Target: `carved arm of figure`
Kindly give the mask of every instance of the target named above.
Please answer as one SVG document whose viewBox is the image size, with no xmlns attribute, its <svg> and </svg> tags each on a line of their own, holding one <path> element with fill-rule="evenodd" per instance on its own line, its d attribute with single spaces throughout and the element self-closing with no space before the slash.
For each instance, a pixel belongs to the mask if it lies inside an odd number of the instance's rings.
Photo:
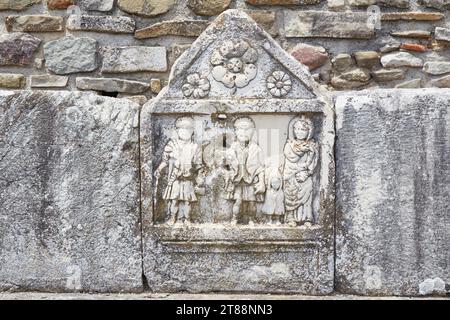
<svg viewBox="0 0 450 320">
<path fill-rule="evenodd" d="M 258 181 L 255 185 L 255 194 L 263 194 L 266 190 L 265 180 L 264 173 L 264 168 L 261 172 L 257 174 L 257 177 Z"/>
<path fill-rule="evenodd" d="M 171 141 L 169 141 L 169 142 L 164 149 L 161 162 L 154 174 L 156 180 L 159 180 L 160 177 L 164 168 L 168 166 L 171 159 L 171 155 L 173 151 L 173 149 Z M 169 170 L 169 175 L 171 174 L 173 170 Z M 169 178 L 170 180 L 170 175 Z"/>
<path fill-rule="evenodd" d="M 198 145 L 197 149 L 194 154 L 193 163 L 193 167 L 195 172 L 197 172 L 197 176 L 195 180 L 194 192 L 198 194 L 203 195 L 205 192 L 205 187 L 204 187 L 206 175 L 202 160 L 202 156 L 201 149 Z"/>
<path fill-rule="evenodd" d="M 311 141 L 311 142 L 304 146 L 304 148 L 307 153 L 306 160 L 302 165 L 300 169 L 300 171 L 295 174 L 296 178 L 297 181 L 301 183 L 302 182 L 306 181 L 314 172 L 316 165 L 317 167 L 318 155 L 318 150 L 316 145 L 315 142 Z"/>
</svg>

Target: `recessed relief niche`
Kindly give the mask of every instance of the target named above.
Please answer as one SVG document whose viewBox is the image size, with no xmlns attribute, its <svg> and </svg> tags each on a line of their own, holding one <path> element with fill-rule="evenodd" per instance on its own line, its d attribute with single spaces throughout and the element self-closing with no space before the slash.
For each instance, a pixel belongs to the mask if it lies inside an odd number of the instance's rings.
<svg viewBox="0 0 450 320">
<path fill-rule="evenodd" d="M 143 107 L 140 118 L 141 207 L 143 225 L 144 272 L 150 289 L 161 292 L 189 291 L 194 292 L 222 291 L 324 294 L 333 291 L 334 243 L 333 239 L 334 203 L 334 113 L 328 98 L 317 86 L 306 68 L 290 56 L 246 14 L 238 10 L 228 10 L 219 16 L 174 64 L 168 86 Z"/>
<path fill-rule="evenodd" d="M 279 227 L 312 227 L 318 222 L 319 200 L 320 145 L 321 117 L 308 113 L 300 113 L 292 115 L 261 114 L 257 115 L 238 115 L 214 114 L 210 116 L 200 116 L 184 115 L 176 117 L 166 116 L 155 117 L 154 128 L 160 132 L 154 154 L 153 169 L 155 182 L 154 193 L 154 223 L 177 227 L 185 225 L 206 223 L 256 226 L 260 224 Z"/>
</svg>

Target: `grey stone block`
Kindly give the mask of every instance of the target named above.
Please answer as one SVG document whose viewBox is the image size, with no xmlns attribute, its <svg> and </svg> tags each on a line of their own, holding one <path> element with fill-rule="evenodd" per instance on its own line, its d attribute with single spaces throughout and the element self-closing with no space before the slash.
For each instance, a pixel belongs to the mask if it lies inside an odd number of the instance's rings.
<svg viewBox="0 0 450 320">
<path fill-rule="evenodd" d="M 336 102 L 337 123 L 336 164 L 336 193 L 336 287 L 339 292 L 368 295 L 417 295 L 421 293 L 435 291 L 422 284 L 427 279 L 439 278 L 448 283 L 450 276 L 450 130 L 450 90 L 427 89 L 419 90 L 382 90 L 354 92 L 338 96 Z"/>
<path fill-rule="evenodd" d="M 138 146 L 138 105 L 126 99 L 116 99 L 101 97 L 91 93 L 75 93 L 63 91 L 15 92 L 1 91 L 0 99 L 0 291 L 49 291 L 136 292 L 142 290 L 142 282 L 139 210 Z"/>
</svg>

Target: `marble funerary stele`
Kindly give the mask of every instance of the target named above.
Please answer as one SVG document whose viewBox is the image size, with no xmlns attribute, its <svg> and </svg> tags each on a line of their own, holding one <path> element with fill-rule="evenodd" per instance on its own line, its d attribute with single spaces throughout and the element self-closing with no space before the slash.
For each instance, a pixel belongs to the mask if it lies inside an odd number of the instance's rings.
<svg viewBox="0 0 450 320">
<path fill-rule="evenodd" d="M 173 67 L 168 86 L 154 99 L 143 107 L 141 118 L 141 164 L 142 206 L 144 241 L 144 271 L 150 290 L 162 292 L 190 291 L 194 292 L 223 291 L 271 292 L 322 294 L 331 293 L 333 286 L 333 270 L 334 170 L 333 147 L 334 139 L 333 110 L 325 94 L 319 90 L 306 68 L 291 57 L 245 13 L 237 10 L 228 10 L 218 17 L 178 60 Z"/>
</svg>

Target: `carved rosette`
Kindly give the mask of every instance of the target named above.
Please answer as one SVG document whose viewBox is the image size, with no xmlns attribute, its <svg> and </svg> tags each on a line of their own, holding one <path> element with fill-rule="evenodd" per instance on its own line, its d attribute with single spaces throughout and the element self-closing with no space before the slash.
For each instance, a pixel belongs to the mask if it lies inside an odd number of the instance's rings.
<svg viewBox="0 0 450 320">
<path fill-rule="evenodd" d="M 256 50 L 249 45 L 246 41 L 240 40 L 226 40 L 212 54 L 209 62 L 214 66 L 212 70 L 212 75 L 215 80 L 224 84 L 228 88 L 241 88 L 247 86 L 251 80 L 255 78 L 257 73 L 257 69 L 255 64 L 258 58 L 258 54 Z"/>
<path fill-rule="evenodd" d="M 277 70 L 272 73 L 266 80 L 266 85 L 271 95 L 275 97 L 282 97 L 286 95 L 291 90 L 292 86 L 292 82 L 290 76 L 286 73 L 282 71 Z"/>
<path fill-rule="evenodd" d="M 197 73 L 191 73 L 186 78 L 186 83 L 182 87 L 182 91 L 185 97 L 192 97 L 196 99 L 202 98 L 206 97 L 209 93 L 210 89 L 210 84 L 208 78 L 202 77 Z"/>
</svg>

